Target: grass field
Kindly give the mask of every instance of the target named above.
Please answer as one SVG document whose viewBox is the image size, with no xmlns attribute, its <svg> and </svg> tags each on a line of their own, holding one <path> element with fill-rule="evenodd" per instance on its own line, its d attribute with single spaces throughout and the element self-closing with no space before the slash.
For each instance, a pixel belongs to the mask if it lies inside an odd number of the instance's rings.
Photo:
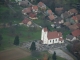
<svg viewBox="0 0 80 60">
<path fill-rule="evenodd" d="M 20 43 L 25 42 L 32 40 L 32 41 L 35 40 L 39 40 L 41 36 L 41 29 L 37 29 L 37 31 L 31 31 L 33 30 L 29 31 L 31 30 L 27 27 L 25 26 L 16 26 L 18 27 L 5 28 L 0 28 L 0 34 L 1 34 L 3 38 L 1 48 L 0 46 L 0 50 L 2 50 L 6 48 L 14 46 L 13 43 L 16 35 L 20 36 L 19 37 Z"/>
<path fill-rule="evenodd" d="M 16 60 L 26 57 L 30 55 L 30 53 L 19 48 L 15 48 L 6 50 L 0 52 L 0 60 Z"/>
</svg>

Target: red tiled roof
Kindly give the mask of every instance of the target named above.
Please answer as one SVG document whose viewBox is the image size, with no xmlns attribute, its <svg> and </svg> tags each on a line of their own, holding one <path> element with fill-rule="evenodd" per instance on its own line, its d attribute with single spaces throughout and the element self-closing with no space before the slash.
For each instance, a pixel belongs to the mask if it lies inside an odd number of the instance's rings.
<svg viewBox="0 0 80 60">
<path fill-rule="evenodd" d="M 45 3 L 40 2 L 39 1 L 38 6 L 42 7 L 44 4 Z"/>
<path fill-rule="evenodd" d="M 47 30 L 48 32 L 47 28 L 43 28 L 45 33 Z"/>
<path fill-rule="evenodd" d="M 71 25 L 70 22 L 65 22 L 64 25 L 69 26 Z"/>
<path fill-rule="evenodd" d="M 50 20 L 53 20 L 54 19 L 54 15 L 50 15 L 48 16 Z"/>
<path fill-rule="evenodd" d="M 34 5 L 31 7 L 35 10 L 39 9 L 38 8 L 38 6 Z"/>
<path fill-rule="evenodd" d="M 25 18 L 22 22 L 22 23 L 27 24 L 30 20 L 27 18 Z"/>
<path fill-rule="evenodd" d="M 72 35 L 76 37 L 80 35 L 80 30 L 78 28 L 76 31 L 75 29 L 72 33 Z"/>
<path fill-rule="evenodd" d="M 29 17 L 34 18 L 36 17 L 36 14 L 35 13 L 31 13 L 30 12 Z"/>
<path fill-rule="evenodd" d="M 47 10 L 48 14 L 53 14 L 52 10 Z"/>
<path fill-rule="evenodd" d="M 58 38 L 58 32 L 56 31 L 52 32 L 48 32 L 48 39 Z"/>
<path fill-rule="evenodd" d="M 51 32 L 48 32 L 48 37 L 47 35 L 48 39 L 58 38 L 62 37 L 62 33 L 60 32 L 55 31 Z"/>
<path fill-rule="evenodd" d="M 74 8 L 72 9 L 70 9 L 69 12 L 74 13 L 78 13 L 78 11 Z"/>
<path fill-rule="evenodd" d="M 80 28 L 80 23 L 75 24 Z"/>
<path fill-rule="evenodd" d="M 27 8 L 24 8 L 22 11 L 22 13 L 30 13 L 31 11 L 31 7 Z"/>
<path fill-rule="evenodd" d="M 72 24 L 74 25 L 70 25 L 69 27 L 71 30 L 75 30 L 79 28 L 77 25 L 78 24 Z"/>
<path fill-rule="evenodd" d="M 73 16 L 72 19 L 77 20 L 78 20 L 76 16 Z"/>
<path fill-rule="evenodd" d="M 76 15 L 77 19 L 80 20 L 80 15 Z"/>
</svg>

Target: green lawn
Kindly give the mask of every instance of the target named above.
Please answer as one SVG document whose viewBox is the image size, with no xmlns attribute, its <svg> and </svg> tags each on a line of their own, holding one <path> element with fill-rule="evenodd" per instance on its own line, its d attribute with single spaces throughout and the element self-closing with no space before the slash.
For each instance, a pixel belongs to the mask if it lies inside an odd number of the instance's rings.
<svg viewBox="0 0 80 60">
<path fill-rule="evenodd" d="M 0 5 L 0 23 L 8 23 L 8 22 L 17 23 L 21 22 L 23 19 L 22 14 L 21 10 L 22 12 L 22 8 L 20 8 L 20 5 L 19 7 L 16 3 L 14 6 L 13 4 L 13 9 L 15 12 L 15 13 L 8 7 L 4 5 Z M 15 21 L 16 22 L 14 22 L 14 21 Z"/>
<path fill-rule="evenodd" d="M 12 47 L 13 45 L 14 39 L 16 35 L 18 35 L 20 40 L 20 43 L 32 40 L 39 40 L 41 37 L 41 29 L 37 29 L 36 27 L 37 31 L 33 31 L 31 30 L 30 32 L 30 28 L 29 28 L 25 26 L 15 26 L 17 27 L 5 28 L 0 28 L 0 34 L 1 34 L 3 38 L 2 43 L 2 47 L 1 45 L 0 50 L 3 50 L 5 48 Z"/>
<path fill-rule="evenodd" d="M 44 14 L 40 13 L 37 15 L 38 19 L 32 21 L 35 23 L 40 25 L 45 21 L 42 19 L 43 15 Z"/>
</svg>

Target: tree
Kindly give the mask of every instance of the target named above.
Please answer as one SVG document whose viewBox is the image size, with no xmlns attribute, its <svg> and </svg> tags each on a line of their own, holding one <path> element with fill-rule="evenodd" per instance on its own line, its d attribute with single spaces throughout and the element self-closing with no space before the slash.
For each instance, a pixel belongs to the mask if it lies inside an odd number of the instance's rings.
<svg viewBox="0 0 80 60">
<path fill-rule="evenodd" d="M 35 51 L 36 49 L 35 42 L 32 42 L 30 49 L 31 51 Z"/>
<path fill-rule="evenodd" d="M 0 45 L 1 47 L 2 40 L 3 38 L 1 34 L 0 36 Z"/>
<path fill-rule="evenodd" d="M 14 40 L 14 45 L 19 45 L 19 36 L 16 36 Z"/>
<path fill-rule="evenodd" d="M 58 58 L 56 56 L 56 52 L 54 50 L 54 54 L 52 56 L 52 60 L 56 60 Z"/>
</svg>

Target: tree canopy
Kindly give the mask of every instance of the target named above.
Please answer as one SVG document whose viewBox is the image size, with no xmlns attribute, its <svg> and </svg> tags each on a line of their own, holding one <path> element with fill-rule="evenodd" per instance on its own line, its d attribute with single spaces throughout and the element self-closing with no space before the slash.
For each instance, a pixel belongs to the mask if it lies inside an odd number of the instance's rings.
<svg viewBox="0 0 80 60">
<path fill-rule="evenodd" d="M 56 52 L 54 50 L 54 54 L 52 56 L 52 60 L 56 60 L 58 58 L 56 56 Z"/>
<path fill-rule="evenodd" d="M 14 40 L 14 45 L 19 45 L 19 36 L 16 36 Z"/>
<path fill-rule="evenodd" d="M 35 42 L 32 42 L 30 49 L 31 51 L 35 51 L 36 49 Z"/>
</svg>

